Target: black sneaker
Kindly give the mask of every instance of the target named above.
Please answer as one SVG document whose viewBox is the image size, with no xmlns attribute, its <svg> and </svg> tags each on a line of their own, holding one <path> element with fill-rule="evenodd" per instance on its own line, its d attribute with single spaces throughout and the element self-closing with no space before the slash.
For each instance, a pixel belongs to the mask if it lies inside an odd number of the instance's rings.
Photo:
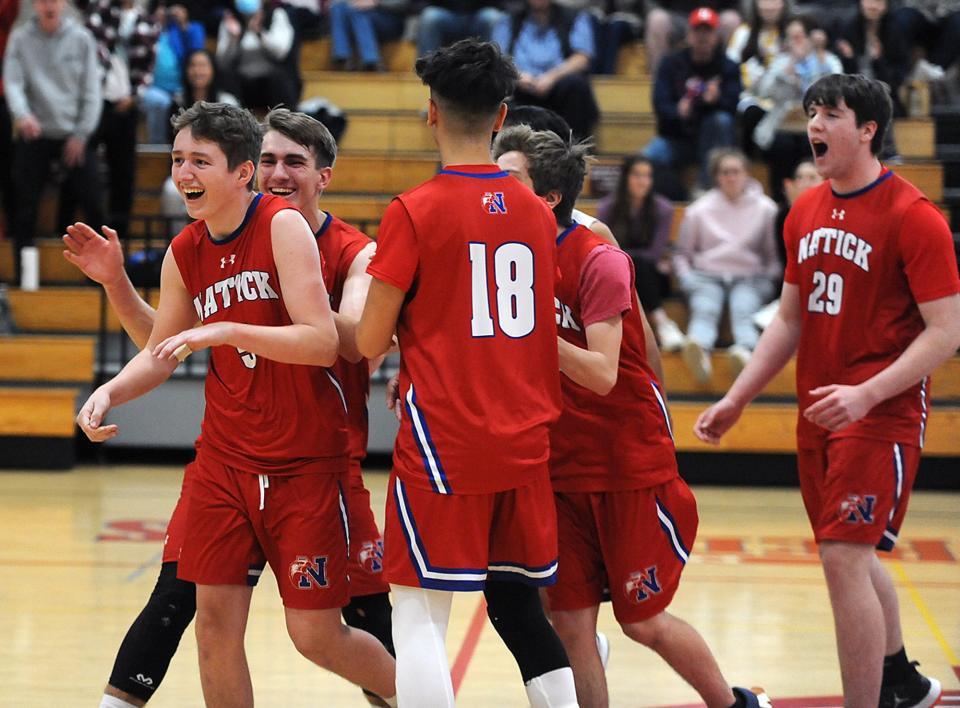
<svg viewBox="0 0 960 708">
<path fill-rule="evenodd" d="M 941 684 L 937 679 L 924 676 L 914 669 L 913 673 L 906 682 L 893 686 L 882 687 L 879 708 L 929 708 L 937 703 L 941 693 Z M 911 662 L 914 667 L 918 662 Z"/>
<path fill-rule="evenodd" d="M 735 697 L 742 696 L 744 700 L 744 703 L 747 708 L 773 708 L 772 703 L 762 687 L 753 687 L 749 689 L 741 687 L 731 687 Z"/>
</svg>

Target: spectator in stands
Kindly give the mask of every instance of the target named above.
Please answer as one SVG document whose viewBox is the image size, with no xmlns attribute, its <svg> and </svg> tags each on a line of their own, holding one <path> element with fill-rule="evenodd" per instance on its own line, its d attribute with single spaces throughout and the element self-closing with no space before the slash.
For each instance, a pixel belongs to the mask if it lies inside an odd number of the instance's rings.
<svg viewBox="0 0 960 708">
<path fill-rule="evenodd" d="M 296 34 L 299 40 L 317 38 L 321 35 L 323 27 L 323 14 L 326 4 L 325 0 L 283 0 L 283 4 Z"/>
<path fill-rule="evenodd" d="M 712 376 L 710 353 L 718 340 L 718 330 L 725 302 L 728 306 L 734 344 L 727 350 L 736 374 L 746 364 L 759 338 L 752 320 L 753 316 L 773 295 L 774 280 L 780 273 L 774 234 L 777 206 L 749 176 L 747 157 L 736 148 L 718 149 L 710 155 L 710 169 L 717 186 L 687 207 L 681 224 L 674 261 L 676 277 L 688 300 L 689 316 L 687 339 L 683 347 L 683 359 L 697 380 L 706 384 Z"/>
<path fill-rule="evenodd" d="M 12 30 L 4 57 L 3 74 L 5 92 L 15 131 L 13 170 L 17 203 L 13 232 L 18 255 L 23 246 L 32 245 L 39 203 L 51 164 L 60 160 L 64 169 L 66 185 L 83 205 L 86 220 L 91 223 L 103 223 L 97 159 L 91 138 L 98 125 L 102 108 L 102 72 L 98 60 L 96 43 L 91 33 L 73 18 L 64 15 L 67 0 L 32 0 L 35 16 Z M 14 260 L 19 273 L 20 255 Z M 58 231 L 63 231 L 65 224 L 57 224 Z"/>
<path fill-rule="evenodd" d="M 156 44 L 153 82 L 144 88 L 141 98 L 141 103 L 146 121 L 146 137 L 148 143 L 159 144 L 168 142 L 170 129 L 169 118 L 174 96 L 183 90 L 182 78 L 186 56 L 196 50 L 204 48 L 206 36 L 203 24 L 191 20 L 186 7 L 179 3 L 165 8 L 161 6 L 157 11 L 157 21 L 162 28 Z"/>
<path fill-rule="evenodd" d="M 576 139 L 583 139 L 591 134 L 599 117 L 599 110 L 587 73 L 596 49 L 591 18 L 587 13 L 570 10 L 549 0 L 527 0 L 526 6 L 519 12 L 503 18 L 494 29 L 493 40 L 507 53 L 511 55 L 521 75 L 512 99 L 517 104 L 536 105 L 551 109 L 564 118 L 570 126 Z"/>
<path fill-rule="evenodd" d="M 334 0 L 329 10 L 331 43 L 331 53 L 334 69 L 359 68 L 365 71 L 383 71 L 379 43 L 398 39 L 403 35 L 406 18 L 405 14 L 408 4 L 406 0 Z M 353 62 L 354 47 L 359 61 Z"/>
<path fill-rule="evenodd" d="M 595 5 L 590 9 L 594 12 L 596 43 L 597 50 L 592 69 L 595 74 L 611 75 L 617 72 L 620 51 L 623 46 L 640 38 L 642 29 L 643 4 L 642 0 L 597 0 L 599 6 Z"/>
<path fill-rule="evenodd" d="M 718 22 L 721 40 L 724 45 L 733 32 L 741 23 L 738 0 L 649 0 L 645 3 L 648 9 L 645 20 L 644 44 L 647 55 L 647 67 L 650 74 L 655 77 L 662 58 L 670 51 L 677 49 L 687 35 L 687 19 L 691 12 L 701 7 L 706 7 L 718 13 Z"/>
<path fill-rule="evenodd" d="M 678 351 L 684 343 L 683 333 L 663 308 L 663 296 L 669 289 L 669 274 L 671 270 L 667 255 L 674 214 L 673 203 L 653 191 L 654 178 L 652 162 L 641 156 L 633 155 L 624 160 L 615 191 L 600 201 L 597 207 L 597 218 L 609 226 L 621 247 L 633 260 L 637 289 L 640 301 L 656 331 L 661 349 L 668 351 Z"/>
<path fill-rule="evenodd" d="M 494 28 L 504 15 L 495 2 L 481 2 L 473 0 L 433 0 L 420 12 L 418 32 L 418 56 L 423 56 L 430 52 L 468 37 L 476 37 L 487 42 L 491 39 Z"/>
<path fill-rule="evenodd" d="M 295 109 L 299 100 L 301 85 L 299 69 L 299 53 L 295 34 L 287 14 L 282 6 L 264 5 L 261 0 L 235 0 L 235 12 L 225 12 L 218 31 L 216 54 L 218 68 L 224 87 L 240 99 L 242 106 L 253 109 L 266 109 L 282 105 Z"/>
<path fill-rule="evenodd" d="M 0 205 L 3 209 L 5 217 L 4 230 L 9 232 L 13 221 L 12 217 L 15 204 L 14 184 L 11 169 L 13 154 L 12 123 L 3 88 L 3 77 L 0 71 L 0 162 L 4 167 L 0 171 Z M 17 19 L 19 8 L 19 0 L 0 0 L 0 59 L 5 51 L 10 33 Z"/>
<path fill-rule="evenodd" d="M 772 106 L 754 128 L 753 141 L 762 150 L 770 169 L 770 188 L 777 201 L 782 201 L 782 183 L 791 173 L 800 160 L 811 155 L 806 130 L 806 116 L 802 108 L 802 97 L 807 88 L 822 75 L 842 73 L 843 68 L 838 57 L 828 51 L 817 51 L 811 34 L 819 27 L 811 18 L 800 16 L 790 20 L 787 26 L 786 47 L 773 61 L 756 86 L 756 94 L 759 99 L 769 101 Z"/>
<path fill-rule="evenodd" d="M 909 48 L 922 48 L 926 53 L 926 58 L 918 62 L 917 77 L 931 81 L 942 79 L 946 70 L 957 65 L 960 54 L 960 0 L 903 0 L 902 5 L 892 13 L 892 23 L 896 34 L 904 40 Z"/>
<path fill-rule="evenodd" d="M 748 22 L 739 26 L 732 35 L 727 46 L 727 57 L 740 66 L 742 90 L 737 109 L 741 137 L 740 143 L 750 155 L 753 151 L 752 133 L 758 122 L 772 106 L 769 100 L 758 98 L 754 92 L 755 87 L 784 45 L 786 25 L 790 15 L 790 6 L 788 0 L 752 0 Z"/>
<path fill-rule="evenodd" d="M 734 145 L 734 116 L 741 88 L 738 66 L 728 59 L 720 45 L 719 18 L 713 10 L 705 7 L 693 11 L 688 18 L 688 47 L 663 58 L 657 71 L 653 92 L 653 99 L 657 120 L 657 135 L 643 150 L 643 154 L 657 165 L 659 178 L 672 177 L 669 183 L 664 179 L 660 192 L 677 201 L 686 199 L 686 191 L 676 178 L 674 170 L 693 164 L 700 165 L 698 185 L 701 190 L 709 186 L 708 156 L 714 148 Z"/>
<path fill-rule="evenodd" d="M 98 54 L 103 70 L 103 107 L 98 128 L 91 141 L 93 149 L 103 144 L 109 177 L 108 190 L 108 221 L 113 224 L 122 239 L 128 235 L 135 183 L 137 131 L 139 120 L 138 100 L 152 80 L 155 46 L 160 29 L 151 18 L 134 6 L 133 0 L 81 0 L 76 4 L 85 17 L 86 25 L 97 41 Z M 74 221 L 75 206 L 68 191 L 61 194 L 59 223 L 67 224 Z"/>
</svg>

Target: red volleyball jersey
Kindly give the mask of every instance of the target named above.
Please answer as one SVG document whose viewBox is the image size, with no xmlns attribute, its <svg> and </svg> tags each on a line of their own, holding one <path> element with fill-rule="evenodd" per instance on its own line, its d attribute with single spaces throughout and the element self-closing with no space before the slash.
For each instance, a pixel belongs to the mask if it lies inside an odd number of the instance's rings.
<svg viewBox="0 0 960 708">
<path fill-rule="evenodd" d="M 622 338 L 617 383 L 607 395 L 601 396 L 561 375 L 562 406 L 561 417 L 551 430 L 550 472 L 554 490 L 562 492 L 597 492 L 636 489 L 662 484 L 678 475 L 673 441 L 664 398 L 655 375 L 647 360 L 644 332 L 635 291 L 631 261 L 624 255 L 622 269 L 616 274 L 623 279 L 620 300 L 629 307 L 622 319 Z M 592 295 L 584 289 L 585 264 L 596 248 L 610 248 L 609 243 L 583 226 L 575 225 L 557 236 L 558 266 L 562 275 L 555 288 L 556 319 L 560 337 L 578 347 L 587 349 L 586 326 L 622 313 L 621 305 L 612 302 L 605 308 L 599 303 L 585 301 Z M 584 322 L 583 314 L 588 308 L 595 314 L 594 321 Z"/>
<path fill-rule="evenodd" d="M 205 385 L 206 408 L 202 425 L 203 453 L 240 470 L 268 474 L 300 474 L 319 471 L 334 473 L 345 471 L 347 443 L 345 403 L 330 372 L 322 367 L 279 363 L 231 346 L 212 347 Z M 271 221 L 280 210 L 294 208 L 283 198 L 257 194 L 242 224 L 231 236 L 214 242 L 202 220 L 188 225 L 170 244 L 182 278 L 203 324 L 224 321 L 270 326 L 290 325 L 272 251 Z"/>
<path fill-rule="evenodd" d="M 394 466 L 403 483 L 444 494 L 489 493 L 523 486 L 533 481 L 532 473 L 548 460 L 549 426 L 557 418 L 560 406 L 558 355 L 553 313 L 553 286 L 556 275 L 553 215 L 545 203 L 514 178 L 492 165 L 451 167 L 392 201 L 381 222 L 377 252 L 368 269 L 372 276 L 407 293 L 396 327 L 401 351 L 400 392 L 405 407 L 394 451 Z"/>
<path fill-rule="evenodd" d="M 355 258 L 373 240 L 364 234 L 328 212 L 327 216 L 316 235 L 323 262 L 324 280 L 330 296 L 331 306 L 335 311 L 339 311 L 344 285 Z M 357 363 L 352 363 L 339 356 L 332 370 L 341 385 L 347 405 L 347 428 L 349 440 L 349 453 L 352 458 L 362 460 L 366 457 L 368 438 L 368 416 L 367 405 L 370 378 L 368 361 L 364 359 Z"/>
<path fill-rule="evenodd" d="M 936 207 L 917 188 L 885 168 L 878 179 L 863 189 L 845 195 L 832 191 L 829 181 L 803 194 L 790 210 L 784 229 L 787 263 L 785 281 L 798 286 L 803 325 L 797 357 L 798 419 L 798 442 L 813 445 L 827 437 L 866 437 L 922 445 L 929 400 L 929 383 L 926 379 L 874 407 L 865 418 L 833 434 L 807 421 L 801 413 L 815 401 L 808 391 L 829 384 L 857 385 L 891 365 L 925 328 L 917 304 L 960 292 L 960 285 L 950 230 Z"/>
</svg>

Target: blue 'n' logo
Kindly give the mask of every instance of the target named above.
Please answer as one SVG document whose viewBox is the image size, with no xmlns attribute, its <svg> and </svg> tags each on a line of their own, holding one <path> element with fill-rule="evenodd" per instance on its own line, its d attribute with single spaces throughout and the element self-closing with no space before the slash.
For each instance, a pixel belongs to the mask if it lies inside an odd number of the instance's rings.
<svg viewBox="0 0 960 708">
<path fill-rule="evenodd" d="M 874 509 L 876 500 L 876 496 L 872 495 L 866 495 L 862 496 L 854 494 L 850 494 L 840 505 L 840 518 L 847 523 L 853 524 L 861 522 L 866 524 L 870 524 L 874 522 Z"/>
<path fill-rule="evenodd" d="M 482 207 L 490 214 L 507 214 L 507 209 L 505 202 L 503 192 L 485 192 L 482 198 Z"/>
<path fill-rule="evenodd" d="M 327 556 L 315 556 L 312 561 L 308 556 L 299 556 L 291 564 L 289 573 L 291 581 L 296 588 L 307 590 L 314 588 L 325 588 L 329 585 L 326 574 Z"/>
<path fill-rule="evenodd" d="M 657 579 L 657 570 L 656 566 L 650 566 L 644 571 L 638 571 L 631 574 L 625 585 L 625 591 L 628 598 L 633 602 L 638 604 L 648 599 L 653 594 L 658 594 L 663 590 Z"/>
</svg>

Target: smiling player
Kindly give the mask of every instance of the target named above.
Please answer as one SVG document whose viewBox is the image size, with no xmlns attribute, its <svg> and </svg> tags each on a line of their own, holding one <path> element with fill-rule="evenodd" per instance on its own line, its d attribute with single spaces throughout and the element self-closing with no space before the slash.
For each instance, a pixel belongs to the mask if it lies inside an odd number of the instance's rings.
<svg viewBox="0 0 960 708">
<path fill-rule="evenodd" d="M 845 705 L 860 708 L 932 707 L 940 695 L 940 682 L 920 674 L 904 653 L 896 591 L 874 550 L 892 550 L 904 517 L 917 468 L 928 414 L 929 374 L 960 347 L 960 287 L 950 231 L 938 209 L 913 186 L 880 164 L 877 157 L 892 112 L 887 86 L 859 75 L 831 75 L 813 83 L 803 99 L 816 169 L 828 181 L 805 192 L 792 207 L 783 230 L 788 262 L 778 313 L 761 338 L 753 357 L 724 398 L 699 416 L 694 431 L 701 440 L 714 444 L 735 424 L 744 408 L 797 351 L 798 462 L 802 495 L 819 550 L 833 610 Z"/>
</svg>

